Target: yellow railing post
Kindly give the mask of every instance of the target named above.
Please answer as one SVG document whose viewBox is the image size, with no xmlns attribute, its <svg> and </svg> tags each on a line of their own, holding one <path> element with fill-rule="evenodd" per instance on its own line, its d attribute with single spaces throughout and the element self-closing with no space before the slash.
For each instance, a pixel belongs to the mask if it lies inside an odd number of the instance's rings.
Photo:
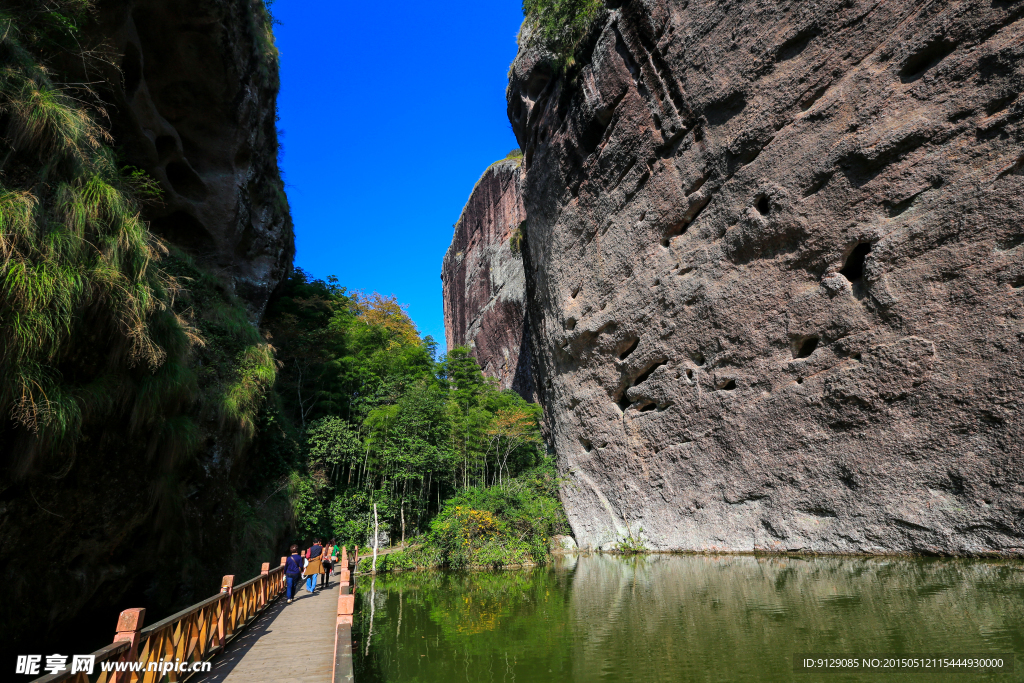
<svg viewBox="0 0 1024 683">
<path fill-rule="evenodd" d="M 269 579 L 270 563 L 268 562 L 261 565 L 261 576 L 259 594 L 259 604 L 260 608 L 266 605 L 269 598 L 268 592 L 270 577 Z"/>
<path fill-rule="evenodd" d="M 218 645 L 224 647 L 226 635 L 231 631 L 226 632 L 226 628 L 231 622 L 226 623 L 226 616 L 225 611 L 231 609 L 232 602 L 231 598 L 235 575 L 225 575 L 222 580 L 221 592 L 223 596 L 218 605 L 218 623 L 217 627 Z"/>
<path fill-rule="evenodd" d="M 131 663 L 136 661 L 138 657 L 138 650 L 139 638 L 146 610 L 142 608 L 134 608 L 122 611 L 118 620 L 117 629 L 113 643 L 125 641 L 129 642 L 131 648 L 123 656 L 123 661 Z M 131 672 L 114 672 L 113 683 L 120 683 L 130 681 Z"/>
</svg>

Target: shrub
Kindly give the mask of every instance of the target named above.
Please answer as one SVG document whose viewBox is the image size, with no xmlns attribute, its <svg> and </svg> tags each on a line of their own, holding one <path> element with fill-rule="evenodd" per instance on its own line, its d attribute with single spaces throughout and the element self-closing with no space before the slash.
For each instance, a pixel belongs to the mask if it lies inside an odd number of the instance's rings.
<svg viewBox="0 0 1024 683">
<path fill-rule="evenodd" d="M 548 541 L 552 536 L 569 532 L 568 523 L 557 495 L 558 486 L 553 464 L 546 462 L 499 486 L 466 488 L 445 502 L 443 509 L 432 522 L 424 544 L 416 549 L 392 554 L 378 559 L 377 572 L 400 568 L 444 566 L 453 569 L 464 569 L 476 567 L 497 567 L 546 562 L 549 557 Z M 369 560 L 360 560 L 360 571 L 369 571 Z"/>
<path fill-rule="evenodd" d="M 603 3 L 599 0 L 523 0 L 523 12 L 529 28 L 533 31 L 532 35 L 560 58 L 564 66 L 572 66 L 578 48 L 589 32 L 592 25 L 603 12 Z"/>
</svg>

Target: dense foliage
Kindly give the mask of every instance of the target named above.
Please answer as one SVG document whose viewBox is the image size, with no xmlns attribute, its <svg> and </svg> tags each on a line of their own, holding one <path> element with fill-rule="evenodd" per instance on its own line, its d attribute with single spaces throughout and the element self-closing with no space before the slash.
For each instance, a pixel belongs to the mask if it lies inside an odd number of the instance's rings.
<svg viewBox="0 0 1024 683">
<path fill-rule="evenodd" d="M 292 481 L 297 530 L 301 536 L 333 536 L 348 544 L 368 545 L 372 536 L 374 505 L 381 532 L 396 542 L 428 531 L 427 544 L 438 553 L 437 562 L 453 566 L 518 562 L 546 556 L 546 539 L 564 518 L 553 492 L 554 472 L 531 470 L 546 462 L 539 427 L 540 410 L 513 392 L 499 391 L 465 349 L 453 349 L 445 358 L 435 359 L 436 343 L 429 337 L 422 340 L 402 307 L 392 298 L 348 292 L 334 280 L 314 280 L 298 269 L 285 285 L 282 295 L 269 310 L 265 321 L 281 363 L 278 386 L 287 415 L 303 428 L 304 464 Z M 468 542 L 468 549 L 455 543 L 456 536 Z"/>
<path fill-rule="evenodd" d="M 540 41 L 560 58 L 565 66 L 571 65 L 577 50 L 587 35 L 593 23 L 602 13 L 604 6 L 600 0 L 523 0 L 522 8 L 530 34 Z"/>
<path fill-rule="evenodd" d="M 47 12 L 28 6 L 19 14 L 0 13 L 0 129 L 6 149 L 0 150 L 0 388 L 0 414 L 11 416 L 24 440 L 31 440 L 19 469 L 26 470 L 36 452 L 73 443 L 88 412 L 106 413 L 134 403 L 132 423 L 149 427 L 155 419 L 180 412 L 181 367 L 196 339 L 189 323 L 171 309 L 177 283 L 154 265 L 164 251 L 139 216 L 140 204 L 133 186 L 140 176 L 119 169 L 105 131 L 96 121 L 97 111 L 56 83 L 39 55 L 70 39 L 87 6 L 85 2 L 64 2 Z M 80 345 L 80 339 L 95 340 L 96 344 Z"/>
<path fill-rule="evenodd" d="M 421 545 L 383 556 L 377 566 L 378 571 L 397 570 L 441 566 L 458 569 L 474 567 L 494 567 L 542 562 L 548 555 L 550 538 L 556 535 L 569 533 L 568 523 L 557 496 L 557 480 L 553 464 L 546 459 L 541 465 L 531 468 L 500 486 L 472 486 L 461 490 L 444 503 L 442 510 L 432 521 Z M 369 569 L 373 559 L 367 558 L 361 562 L 361 569 Z"/>
<path fill-rule="evenodd" d="M 18 496 L 18 487 L 45 482 L 48 493 L 74 492 L 77 505 L 101 510 L 105 492 L 76 489 L 85 471 L 137 472 L 145 494 L 138 502 L 138 518 L 153 519 L 148 535 L 162 544 L 194 547 L 194 554 L 166 564 L 184 590 L 227 567 L 207 568 L 199 558 L 202 538 L 239 540 L 228 547 L 218 540 L 220 562 L 247 569 L 265 560 L 289 525 L 284 494 L 270 499 L 278 478 L 295 469 L 295 444 L 280 446 L 269 461 L 260 457 L 285 432 L 272 389 L 277 369 L 272 350 L 225 278 L 154 235 L 146 220 L 163 206 L 160 184 L 143 170 L 126 165 L 121 141 L 109 131 L 117 129 L 118 111 L 110 106 L 121 56 L 108 42 L 94 0 L 10 0 L 0 10 L 0 489 Z M 258 77 L 266 88 L 276 89 L 277 57 L 268 11 L 256 0 L 247 14 Z M 33 501 L 54 534 L 77 534 L 76 523 Z M 261 440 L 250 460 L 259 476 L 225 466 L 211 472 L 210 463 L 235 462 L 251 448 L 258 433 Z M 197 482 L 217 481 L 218 498 L 195 504 Z M 216 518 L 198 530 L 195 519 L 217 507 Z M 288 206 L 282 191 L 273 208 L 286 217 Z M 270 157 L 268 175 L 273 182 L 277 172 Z"/>
</svg>

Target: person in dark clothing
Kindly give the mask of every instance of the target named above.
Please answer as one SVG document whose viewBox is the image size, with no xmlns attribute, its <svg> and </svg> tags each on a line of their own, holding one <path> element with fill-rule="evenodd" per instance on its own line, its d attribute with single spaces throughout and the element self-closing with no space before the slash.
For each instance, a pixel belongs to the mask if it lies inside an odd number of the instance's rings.
<svg viewBox="0 0 1024 683">
<path fill-rule="evenodd" d="M 287 604 L 293 601 L 296 589 L 300 582 L 303 572 L 303 559 L 299 552 L 298 546 L 293 544 L 290 548 L 290 556 L 287 558 L 285 568 Z"/>
<path fill-rule="evenodd" d="M 333 566 L 333 556 L 332 558 L 333 540 L 324 545 L 322 564 L 323 569 L 321 577 L 321 584 L 323 588 L 327 588 L 329 584 L 329 578 L 332 572 Z"/>
</svg>

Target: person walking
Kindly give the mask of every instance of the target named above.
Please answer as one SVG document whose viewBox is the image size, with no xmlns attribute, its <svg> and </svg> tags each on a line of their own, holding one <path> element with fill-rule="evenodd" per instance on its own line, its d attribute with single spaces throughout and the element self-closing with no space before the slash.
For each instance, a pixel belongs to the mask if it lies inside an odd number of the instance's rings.
<svg viewBox="0 0 1024 683">
<path fill-rule="evenodd" d="M 327 588 L 329 583 L 329 578 L 333 568 L 333 560 L 332 553 L 333 543 L 327 543 L 323 549 L 322 560 L 322 565 L 323 569 L 322 576 L 322 584 L 323 588 Z"/>
<path fill-rule="evenodd" d="M 322 570 L 322 563 L 321 559 L 323 552 L 323 547 L 318 539 L 315 539 L 313 544 L 308 552 L 308 563 L 305 568 L 306 583 L 307 591 L 312 594 L 315 593 L 317 585 L 317 579 Z"/>
<path fill-rule="evenodd" d="M 288 604 L 292 603 L 298 585 L 303 572 L 303 559 L 299 552 L 299 547 L 294 544 L 290 546 L 290 554 L 286 561 L 285 571 L 286 583 L 286 595 Z"/>
</svg>

